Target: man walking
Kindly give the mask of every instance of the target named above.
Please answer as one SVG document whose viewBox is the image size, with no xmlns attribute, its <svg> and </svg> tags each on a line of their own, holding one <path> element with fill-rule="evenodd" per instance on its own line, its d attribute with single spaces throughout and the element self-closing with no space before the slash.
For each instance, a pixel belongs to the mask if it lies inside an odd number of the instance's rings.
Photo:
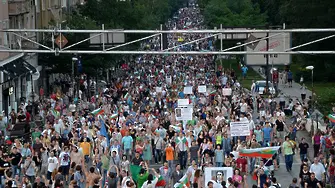
<svg viewBox="0 0 335 188">
<path fill-rule="evenodd" d="M 284 151 L 283 153 L 285 158 L 286 168 L 288 172 L 292 170 L 293 158 L 293 145 L 290 141 L 288 136 L 285 136 L 285 142 L 283 144 L 283 151 Z"/>
</svg>

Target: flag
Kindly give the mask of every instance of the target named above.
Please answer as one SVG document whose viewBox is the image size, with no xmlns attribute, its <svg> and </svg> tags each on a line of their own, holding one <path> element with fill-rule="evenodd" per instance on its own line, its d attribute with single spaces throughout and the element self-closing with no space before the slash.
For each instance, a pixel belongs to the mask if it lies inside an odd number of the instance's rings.
<svg viewBox="0 0 335 188">
<path fill-rule="evenodd" d="M 142 167 L 137 165 L 130 165 L 130 170 L 132 177 L 132 178 L 136 183 L 138 179 L 138 174 L 139 174 Z"/>
<path fill-rule="evenodd" d="M 212 95 L 216 93 L 216 90 L 213 90 L 209 93 Z"/>
<path fill-rule="evenodd" d="M 159 176 L 158 180 L 156 184 L 156 187 L 164 187 L 166 185 L 166 181 L 164 180 L 162 176 Z"/>
<path fill-rule="evenodd" d="M 124 99 L 127 99 L 129 97 L 129 93 L 127 92 L 124 97 Z"/>
<path fill-rule="evenodd" d="M 116 114 L 112 114 L 110 117 L 110 119 L 116 119 L 118 117 L 118 113 L 114 113 Z"/>
<path fill-rule="evenodd" d="M 95 110 L 90 113 L 93 114 L 95 116 L 99 115 L 104 113 L 104 110 L 100 108 L 99 108 Z"/>
<path fill-rule="evenodd" d="M 106 137 L 107 141 L 107 145 L 109 146 L 110 145 L 110 141 L 108 133 L 104 122 L 101 118 L 100 121 L 101 126 L 100 131 L 100 135 L 101 135 L 105 137 Z"/>
<path fill-rule="evenodd" d="M 331 114 L 330 114 L 326 117 L 331 121 L 329 122 L 335 123 L 335 116 Z"/>
<path fill-rule="evenodd" d="M 182 137 L 184 138 L 180 140 L 179 136 L 178 138 L 177 136 L 176 143 L 177 144 L 181 143 L 180 142 L 180 141 L 186 145 L 187 146 L 188 146 L 188 142 L 186 138 L 187 137 Z"/>
<path fill-rule="evenodd" d="M 177 126 L 171 125 L 169 126 L 171 127 L 175 130 L 174 131 L 179 133 L 181 130 L 181 128 Z"/>
<path fill-rule="evenodd" d="M 53 109 L 52 108 L 51 112 L 54 117 L 59 117 L 60 115 L 60 114 L 57 110 Z"/>
<path fill-rule="evenodd" d="M 255 157 L 268 158 L 272 158 L 272 157 L 277 151 L 280 147 L 281 146 L 276 146 L 274 147 L 266 147 L 262 148 L 248 149 L 243 149 L 239 151 L 239 156 L 250 157 Z"/>
<path fill-rule="evenodd" d="M 177 188 L 191 187 L 190 182 L 186 173 L 178 182 L 178 183 L 175 184 L 174 187 Z"/>
</svg>

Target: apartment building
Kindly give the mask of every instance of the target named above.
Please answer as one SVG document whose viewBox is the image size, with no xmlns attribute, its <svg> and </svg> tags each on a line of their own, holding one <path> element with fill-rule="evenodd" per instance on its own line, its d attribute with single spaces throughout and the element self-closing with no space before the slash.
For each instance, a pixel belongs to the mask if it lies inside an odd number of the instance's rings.
<svg viewBox="0 0 335 188">
<path fill-rule="evenodd" d="M 6 53 L 0 52 L 0 111 L 4 111 L 7 115 L 13 108 L 15 111 L 22 101 L 27 101 L 32 99 L 31 96 L 32 93 L 38 93 L 38 88 L 37 81 L 38 77 L 36 73 L 41 69 L 38 65 L 38 54 L 32 53 L 27 54 L 19 53 Z M 50 28 L 50 23 L 62 23 L 66 22 L 64 15 L 68 12 L 72 11 L 75 6 L 79 4 L 83 4 L 86 0 L 0 0 L 0 29 L 5 29 L 9 28 L 14 29 L 37 29 Z M 39 47 L 30 41 L 38 41 L 42 40 L 43 36 L 30 32 L 23 32 L 21 33 L 0 33 L 0 48 L 11 49 L 9 48 L 32 49 Z"/>
</svg>

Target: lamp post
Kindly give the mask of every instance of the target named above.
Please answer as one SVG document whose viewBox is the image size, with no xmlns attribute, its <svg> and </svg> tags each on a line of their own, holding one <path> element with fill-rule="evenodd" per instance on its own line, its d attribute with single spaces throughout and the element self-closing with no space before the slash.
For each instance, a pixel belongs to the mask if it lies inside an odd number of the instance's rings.
<svg viewBox="0 0 335 188">
<path fill-rule="evenodd" d="M 314 94 L 314 66 L 307 66 L 306 68 L 307 70 L 311 70 L 312 76 L 312 99 L 311 99 L 312 101 L 311 106 L 312 104 L 311 109 L 311 118 L 312 116 L 313 111 L 314 113 L 314 101 L 315 103 Z M 311 133 L 313 137 L 314 134 L 314 128 L 313 119 L 312 117 L 311 120 L 312 121 L 311 128 Z"/>
<path fill-rule="evenodd" d="M 73 57 L 72 60 L 72 87 L 73 91 L 72 95 L 73 101 L 75 97 L 75 62 L 79 59 L 75 57 Z"/>
</svg>

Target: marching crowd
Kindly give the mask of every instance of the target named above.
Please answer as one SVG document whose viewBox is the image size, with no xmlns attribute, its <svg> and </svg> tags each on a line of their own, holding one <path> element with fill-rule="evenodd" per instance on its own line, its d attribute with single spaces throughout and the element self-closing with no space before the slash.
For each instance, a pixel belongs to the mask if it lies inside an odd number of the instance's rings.
<svg viewBox="0 0 335 188">
<path fill-rule="evenodd" d="M 17 138 L 12 141 L 6 136 L 6 131 L 1 130 L 0 171 L 1 187 L 53 187 L 57 188 L 68 187 L 93 187 L 125 188 L 136 187 L 140 188 L 161 187 L 191 187 L 195 188 L 212 187 L 280 187 L 280 179 L 275 178 L 274 173 L 280 166 L 280 159 L 284 159 L 287 171 L 292 171 L 293 155 L 300 155 L 302 163 L 299 177 L 293 179 L 290 187 L 324 187 L 327 182 L 334 185 L 334 154 L 335 132 L 330 128 L 325 132 L 317 132 L 313 138 L 313 146 L 309 146 L 304 139 L 296 140 L 297 127 L 287 123 L 287 115 L 293 112 L 304 115 L 304 107 L 297 101 L 291 101 L 285 105 L 285 99 L 266 98 L 240 89 L 235 70 L 215 70 L 214 56 L 195 56 L 175 55 L 163 56 L 143 55 L 134 60 L 130 66 L 125 66 L 130 74 L 116 79 L 102 92 L 86 100 L 75 100 L 68 94 L 58 90 L 49 97 L 42 97 L 35 114 L 43 119 L 43 123 L 32 128 L 31 140 Z M 170 29 L 203 29 L 203 18 L 198 7 L 191 3 L 191 7 L 181 8 L 174 18 L 169 20 L 166 26 Z M 215 40 L 211 38 L 181 47 L 182 43 L 205 37 L 206 34 L 186 34 L 168 34 L 169 47 L 178 46 L 175 51 L 200 51 L 213 50 Z M 2 121 L 8 128 L 19 121 L 29 123 L 32 112 L 31 104 L 22 103 L 18 113 L 12 112 Z M 178 99 L 188 99 L 194 111 L 192 120 L 177 121 L 175 110 L 178 106 Z M 239 153 L 246 149 L 255 149 L 273 146 L 281 146 L 271 158 L 245 157 Z M 231 136 L 230 122 L 247 122 L 250 134 L 246 136 Z M 212 174 L 210 180 L 205 180 L 205 169 L 212 167 L 233 167 L 230 178 L 225 170 L 219 170 Z M 156 37 L 141 45 L 148 50 L 159 50 L 160 42 Z M 307 150 L 313 148 L 315 152 L 315 160 L 309 165 L 307 158 Z M 248 185 L 247 177 L 252 175 L 255 185 Z M 206 85 L 206 92 L 198 92 L 199 85 Z M 186 86 L 193 86 L 190 94 L 183 92 Z M 231 94 L 223 93 L 224 88 L 231 88 Z M 158 169 L 152 167 L 161 165 Z"/>
</svg>

